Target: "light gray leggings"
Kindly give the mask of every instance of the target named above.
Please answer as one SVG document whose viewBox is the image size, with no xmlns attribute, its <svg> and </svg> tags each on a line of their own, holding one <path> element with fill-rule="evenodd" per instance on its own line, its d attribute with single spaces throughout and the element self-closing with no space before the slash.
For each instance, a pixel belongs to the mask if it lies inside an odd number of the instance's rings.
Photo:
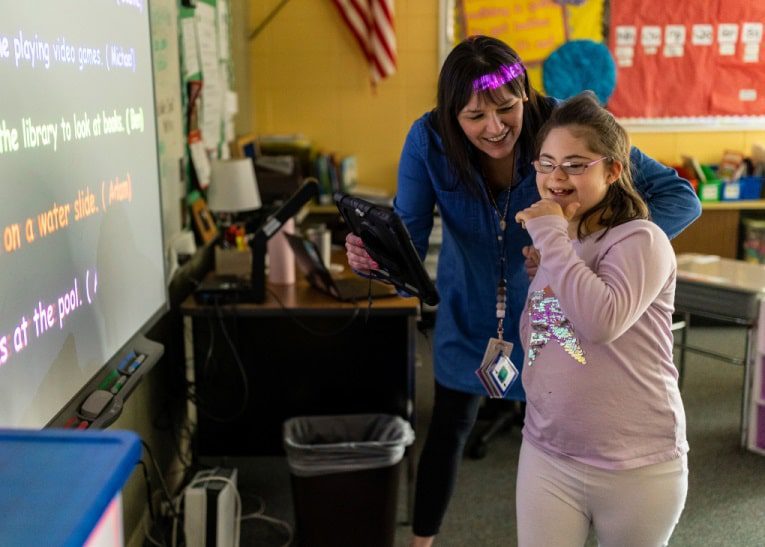
<svg viewBox="0 0 765 547">
<path fill-rule="evenodd" d="M 687 455 L 671 461 L 627 470 L 605 470 L 571 460 L 548 455 L 524 440 L 521 447 L 516 492 L 516 499 L 519 547 L 582 547 L 587 539 L 590 523 L 594 528 L 601 547 L 649 547 L 666 545 L 682 513 L 687 493 L 688 476 Z"/>
</svg>

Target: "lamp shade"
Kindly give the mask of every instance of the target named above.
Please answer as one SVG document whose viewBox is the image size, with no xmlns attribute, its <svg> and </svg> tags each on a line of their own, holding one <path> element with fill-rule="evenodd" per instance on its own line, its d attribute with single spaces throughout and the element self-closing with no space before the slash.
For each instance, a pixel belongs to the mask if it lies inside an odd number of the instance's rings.
<svg viewBox="0 0 765 547">
<path fill-rule="evenodd" d="M 237 212 L 258 209 L 262 205 L 252 161 L 250 158 L 237 158 L 239 159 L 216 160 L 212 162 L 210 183 L 208 188 L 207 197 L 210 210 L 222 212 Z"/>
</svg>

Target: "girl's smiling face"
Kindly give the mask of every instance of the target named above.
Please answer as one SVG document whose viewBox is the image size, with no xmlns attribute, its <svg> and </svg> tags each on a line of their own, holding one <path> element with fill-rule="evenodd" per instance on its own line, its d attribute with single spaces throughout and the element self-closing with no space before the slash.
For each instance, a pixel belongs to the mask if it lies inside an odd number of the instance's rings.
<svg viewBox="0 0 765 547">
<path fill-rule="evenodd" d="M 588 147 L 585 138 L 577 135 L 576 126 L 565 126 L 552 129 L 545 139 L 535 166 L 537 170 L 536 181 L 540 197 L 554 200 L 564 209 L 570 203 L 577 202 L 581 205 L 570 222 L 576 222 L 582 214 L 598 204 L 604 199 L 611 183 L 619 177 L 622 168 L 620 164 L 591 151 Z M 540 168 L 545 171 L 553 168 L 550 173 L 539 173 Z"/>
</svg>

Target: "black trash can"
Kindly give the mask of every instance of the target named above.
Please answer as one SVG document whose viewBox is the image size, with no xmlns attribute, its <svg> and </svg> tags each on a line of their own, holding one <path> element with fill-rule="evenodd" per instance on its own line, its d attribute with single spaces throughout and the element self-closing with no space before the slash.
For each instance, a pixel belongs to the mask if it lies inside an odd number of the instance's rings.
<svg viewBox="0 0 765 547">
<path fill-rule="evenodd" d="M 284 423 L 284 444 L 290 469 L 295 516 L 297 545 L 315 547 L 390 547 L 394 544 L 399 470 L 405 449 L 414 439 L 414 433 L 409 423 L 398 416 L 382 414 L 293 417 Z"/>
</svg>

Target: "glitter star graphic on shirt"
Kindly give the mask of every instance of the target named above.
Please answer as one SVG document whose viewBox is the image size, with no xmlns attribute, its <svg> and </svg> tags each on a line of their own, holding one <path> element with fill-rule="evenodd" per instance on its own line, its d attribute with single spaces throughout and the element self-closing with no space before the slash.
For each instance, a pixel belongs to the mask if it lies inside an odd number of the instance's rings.
<svg viewBox="0 0 765 547">
<path fill-rule="evenodd" d="M 545 289 L 532 292 L 529 298 L 529 304 L 528 311 L 530 320 L 531 332 L 528 351 L 529 367 L 533 364 L 543 346 L 551 339 L 557 341 L 570 356 L 583 366 L 586 362 L 583 350 L 574 332 L 571 324 L 561 309 L 559 301 L 548 285 Z"/>
</svg>

